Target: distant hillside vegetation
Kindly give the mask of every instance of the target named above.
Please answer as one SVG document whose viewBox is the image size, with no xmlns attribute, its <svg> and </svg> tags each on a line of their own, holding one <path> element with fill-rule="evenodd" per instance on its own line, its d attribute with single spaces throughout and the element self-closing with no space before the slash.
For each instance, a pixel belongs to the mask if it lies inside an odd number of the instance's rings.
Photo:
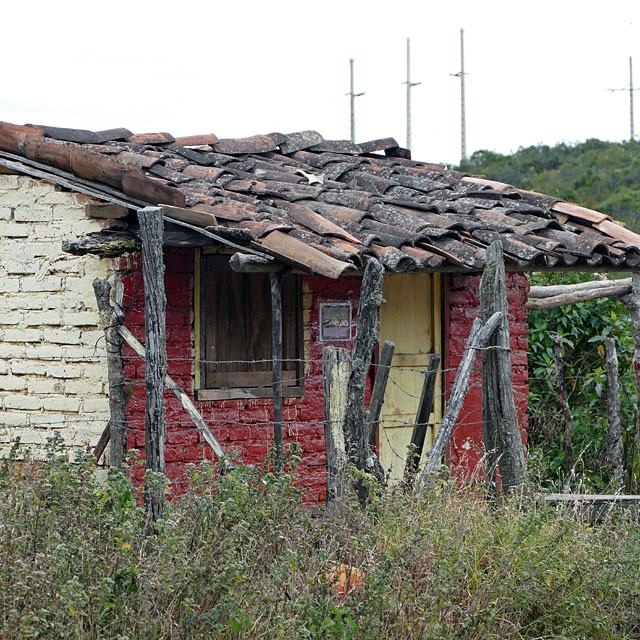
<svg viewBox="0 0 640 640">
<path fill-rule="evenodd" d="M 640 142 L 611 143 L 593 139 L 575 145 L 559 144 L 552 147 L 543 145 L 521 148 L 513 155 L 502 155 L 491 151 L 481 150 L 474 153 L 459 169 L 509 183 L 517 187 L 530 189 L 556 196 L 608 214 L 627 223 L 628 227 L 640 233 Z"/>
</svg>

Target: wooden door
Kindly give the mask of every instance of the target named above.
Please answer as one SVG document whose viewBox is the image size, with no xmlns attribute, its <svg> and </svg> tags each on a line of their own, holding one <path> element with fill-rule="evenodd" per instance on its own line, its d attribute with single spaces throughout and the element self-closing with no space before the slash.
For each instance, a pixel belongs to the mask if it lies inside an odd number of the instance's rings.
<svg viewBox="0 0 640 640">
<path fill-rule="evenodd" d="M 392 482 L 402 479 L 409 445 L 424 379 L 422 371 L 427 369 L 430 353 L 442 353 L 442 327 L 441 274 L 402 274 L 398 275 L 385 275 L 383 294 L 385 301 L 380 314 L 380 344 L 389 339 L 396 345 L 381 415 L 379 434 L 379 447 L 380 461 L 388 477 Z M 439 374 L 435 392 L 435 411 L 430 415 L 429 422 L 432 426 L 428 429 L 423 454 L 431 448 L 442 414 L 442 382 Z"/>
</svg>

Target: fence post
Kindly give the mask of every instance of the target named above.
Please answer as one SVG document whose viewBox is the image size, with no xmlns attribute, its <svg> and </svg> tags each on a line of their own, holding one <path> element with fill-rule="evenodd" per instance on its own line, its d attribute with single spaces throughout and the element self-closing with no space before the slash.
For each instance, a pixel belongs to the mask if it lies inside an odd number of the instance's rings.
<svg viewBox="0 0 640 640">
<path fill-rule="evenodd" d="M 497 239 L 487 249 L 484 269 L 480 287 L 480 306 L 482 319 L 486 322 L 496 311 L 502 314 L 502 321 L 497 329 L 487 342 L 487 347 L 492 347 L 482 353 L 482 404 L 483 440 L 486 459 L 485 472 L 485 484 L 488 495 L 495 495 L 496 453 L 501 474 L 503 490 L 507 492 L 513 488 L 521 485 L 524 477 L 525 463 L 521 437 L 515 405 L 510 352 L 510 337 L 505 273 L 502 243 Z"/>
<path fill-rule="evenodd" d="M 146 353 L 145 372 L 146 398 L 145 435 L 146 470 L 165 474 L 164 444 L 165 424 L 164 390 L 167 371 L 166 335 L 166 297 L 164 287 L 163 234 L 164 227 L 161 207 L 146 207 L 138 211 L 142 244 L 143 271 L 145 298 L 145 349 Z M 155 479 L 151 485 L 145 479 L 145 504 L 148 516 L 153 521 L 158 520 L 162 514 L 164 488 Z"/>
<path fill-rule="evenodd" d="M 369 444 L 369 423 L 366 418 L 364 406 L 366 376 L 371 362 L 373 350 L 378 341 L 379 331 L 379 309 L 383 302 L 382 291 L 384 268 L 378 260 L 372 258 L 367 262 L 362 282 L 358 312 L 355 344 L 353 349 L 351 373 L 349 377 L 347 403 L 345 422 L 345 437 L 348 458 L 355 464 L 358 469 L 372 473 L 382 481 L 384 473 Z"/>
<path fill-rule="evenodd" d="M 373 446 L 379 421 L 381 409 L 383 404 L 395 347 L 394 343 L 386 340 L 383 345 L 378 365 L 370 401 L 368 414 L 369 428 L 369 445 Z"/>
<path fill-rule="evenodd" d="M 444 451 L 449 442 L 451 435 L 464 401 L 468 387 L 468 383 L 477 354 L 478 350 L 484 347 L 486 342 L 499 323 L 503 315 L 497 311 L 485 324 L 479 317 L 474 321 L 456 377 L 444 416 L 433 446 L 420 478 L 419 488 L 424 489 L 430 484 L 433 474 L 437 470 Z"/>
<path fill-rule="evenodd" d="M 327 346 L 323 349 L 322 362 L 324 393 L 324 424 L 327 464 L 327 486 L 326 497 L 327 505 L 344 497 L 346 479 L 345 472 L 347 461 L 344 433 L 344 424 L 347 400 L 347 388 L 349 376 L 349 353 L 346 349 Z"/>
<path fill-rule="evenodd" d="M 623 448 L 621 426 L 620 389 L 618 375 L 618 361 L 614 338 L 605 338 L 605 347 L 608 388 L 608 413 L 609 419 L 606 434 L 606 452 L 610 475 L 610 480 L 619 487 L 623 487 L 624 479 Z"/>
<path fill-rule="evenodd" d="M 105 334 L 109 391 L 109 400 L 110 418 L 108 428 L 104 432 L 95 450 L 96 461 L 104 450 L 108 441 L 110 441 L 110 447 L 109 462 L 111 467 L 119 467 L 124 463 L 127 445 L 127 432 L 124 365 L 122 357 L 122 339 L 118 330 L 119 320 L 111 305 L 110 300 L 111 284 L 106 280 L 96 278 L 93 283 L 97 304 Z"/>
<path fill-rule="evenodd" d="M 270 273 L 272 317 L 272 377 L 274 422 L 273 426 L 275 450 L 275 465 L 278 470 L 282 469 L 283 461 L 283 400 L 282 377 L 283 349 L 283 327 L 282 292 L 282 273 Z"/>
<path fill-rule="evenodd" d="M 417 411 L 415 424 L 413 430 L 405 467 L 404 477 L 407 482 L 412 483 L 414 475 L 418 469 L 422 455 L 427 429 L 429 416 L 433 409 L 435 387 L 441 355 L 439 354 L 431 354 L 427 371 L 424 372 L 425 376 L 423 387 Z"/>
</svg>

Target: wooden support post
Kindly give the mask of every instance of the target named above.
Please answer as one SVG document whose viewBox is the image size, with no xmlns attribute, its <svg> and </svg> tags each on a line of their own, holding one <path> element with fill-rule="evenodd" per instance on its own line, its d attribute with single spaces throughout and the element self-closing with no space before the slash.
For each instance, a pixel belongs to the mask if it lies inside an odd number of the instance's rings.
<svg viewBox="0 0 640 640">
<path fill-rule="evenodd" d="M 327 504 L 343 498 L 346 485 L 345 470 L 347 462 L 344 433 L 344 424 L 347 400 L 347 388 L 349 376 L 349 364 L 350 356 L 348 350 L 340 348 L 324 347 L 322 357 L 324 396 L 324 425 L 327 461 Z"/>
<path fill-rule="evenodd" d="M 618 361 L 614 338 L 605 338 L 605 346 L 608 387 L 608 413 L 609 419 L 606 434 L 606 452 L 610 481 L 619 488 L 623 487 L 624 481 L 623 446 L 621 424 L 620 389 L 618 375 Z"/>
<path fill-rule="evenodd" d="M 571 482 L 575 472 L 574 468 L 575 462 L 572 440 L 572 416 L 568 400 L 565 378 L 564 360 L 562 342 L 562 337 L 556 334 L 552 339 L 554 347 L 554 355 L 556 370 L 556 386 L 564 419 L 565 429 L 566 475 L 563 490 L 563 492 L 569 492 Z"/>
<path fill-rule="evenodd" d="M 349 460 L 359 469 L 372 473 L 382 481 L 384 473 L 369 444 L 369 425 L 365 413 L 364 404 L 366 377 L 371 361 L 373 349 L 378 342 L 379 330 L 379 309 L 383 302 L 382 291 L 384 268 L 378 260 L 372 258 L 367 262 L 362 282 L 357 320 L 357 325 L 351 372 L 349 379 L 346 415 L 345 420 L 345 438 Z"/>
<path fill-rule="evenodd" d="M 468 384 L 478 351 L 483 348 L 486 342 L 498 325 L 503 317 L 500 312 L 496 312 L 485 324 L 479 317 L 474 321 L 456 377 L 444 416 L 429 457 L 420 477 L 419 488 L 424 489 L 429 485 L 440 464 L 440 460 L 449 442 L 456 422 L 463 404 L 468 388 Z"/>
<path fill-rule="evenodd" d="M 110 300 L 111 285 L 107 280 L 95 279 L 93 285 L 101 321 L 104 326 L 107 356 L 110 419 L 108 424 L 109 428 L 105 430 L 94 452 L 97 460 L 106 447 L 107 442 L 111 442 L 110 449 L 109 462 L 111 467 L 119 467 L 124 463 L 127 447 L 127 430 L 125 391 L 125 376 L 122 355 L 122 339 L 118 331 L 119 320 L 111 305 Z"/>
<path fill-rule="evenodd" d="M 498 328 L 487 342 L 487 347 L 492 347 L 482 353 L 482 411 L 485 458 L 485 483 L 488 495 L 495 495 L 496 454 L 501 474 L 503 491 L 507 492 L 523 484 L 525 467 L 524 453 L 515 405 L 510 354 L 510 337 L 505 273 L 502 243 L 495 240 L 486 251 L 485 266 L 480 286 L 480 316 L 485 323 L 495 312 L 502 313 L 502 320 Z"/>
<path fill-rule="evenodd" d="M 633 367 L 636 396 L 636 422 L 635 426 L 636 434 L 636 443 L 635 441 L 636 454 L 640 455 L 640 273 L 633 273 L 631 278 L 632 282 L 632 287 L 630 295 L 622 299 L 624 303 L 630 311 L 632 330 L 634 338 Z M 631 455 L 629 459 L 633 460 L 635 456 Z M 633 477 L 629 483 L 633 485 Z M 640 478 L 636 480 L 640 485 Z"/>
<path fill-rule="evenodd" d="M 164 448 L 165 424 L 164 390 L 167 371 L 166 334 L 166 297 L 164 288 L 163 229 L 162 209 L 158 207 L 146 207 L 138 211 L 142 244 L 143 273 L 145 294 L 145 344 L 146 348 L 145 379 L 146 393 L 145 438 L 146 470 L 164 474 L 165 470 Z M 157 482 L 145 483 L 145 503 L 148 515 L 152 521 L 158 520 L 162 514 L 164 489 Z"/>
<path fill-rule="evenodd" d="M 428 425 L 429 416 L 433 410 L 435 388 L 441 356 L 440 354 L 431 354 L 429 361 L 428 368 L 424 373 L 425 376 L 421 395 L 416 416 L 415 424 L 413 430 L 406 463 L 404 476 L 406 481 L 411 485 L 414 475 L 418 470 L 423 451 Z"/>
<path fill-rule="evenodd" d="M 378 426 L 381 409 L 384 402 L 384 398 L 388 381 L 395 345 L 389 341 L 385 341 L 382 348 L 379 362 L 377 368 L 374 385 L 372 391 L 368 414 L 369 430 L 369 445 L 373 446 L 375 439 Z"/>
<path fill-rule="evenodd" d="M 275 463 L 277 469 L 281 469 L 283 464 L 283 400 L 282 377 L 283 341 L 282 281 L 283 277 L 281 273 L 272 273 L 270 276 L 272 316 L 272 360 L 273 406 L 274 420 L 273 427 L 275 450 Z"/>
</svg>

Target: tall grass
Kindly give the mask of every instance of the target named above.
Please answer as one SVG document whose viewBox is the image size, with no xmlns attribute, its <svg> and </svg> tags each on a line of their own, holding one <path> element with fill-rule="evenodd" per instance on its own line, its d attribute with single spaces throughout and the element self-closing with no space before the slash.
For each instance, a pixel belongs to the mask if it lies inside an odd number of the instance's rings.
<svg viewBox="0 0 640 640">
<path fill-rule="evenodd" d="M 630 638 L 640 635 L 640 532 L 637 524 L 622 512 L 594 525 L 521 496 L 495 505 L 487 504 L 475 490 L 443 479 L 423 495 L 374 490 L 366 511 L 355 500 L 316 518 L 301 503 L 301 491 L 293 486 L 291 475 L 278 476 L 260 469 L 233 464 L 221 476 L 215 466 L 206 464 L 190 469 L 191 489 L 182 497 L 170 502 L 153 535 L 145 533 L 144 512 L 126 475 L 112 470 L 106 482 L 98 482 L 90 458 L 71 463 L 53 446 L 45 464 L 5 461 L 0 470 L 0 638 L 146 639 L 255 638 Z M 347 596 L 334 585 L 339 566 L 354 567 Z"/>
</svg>

